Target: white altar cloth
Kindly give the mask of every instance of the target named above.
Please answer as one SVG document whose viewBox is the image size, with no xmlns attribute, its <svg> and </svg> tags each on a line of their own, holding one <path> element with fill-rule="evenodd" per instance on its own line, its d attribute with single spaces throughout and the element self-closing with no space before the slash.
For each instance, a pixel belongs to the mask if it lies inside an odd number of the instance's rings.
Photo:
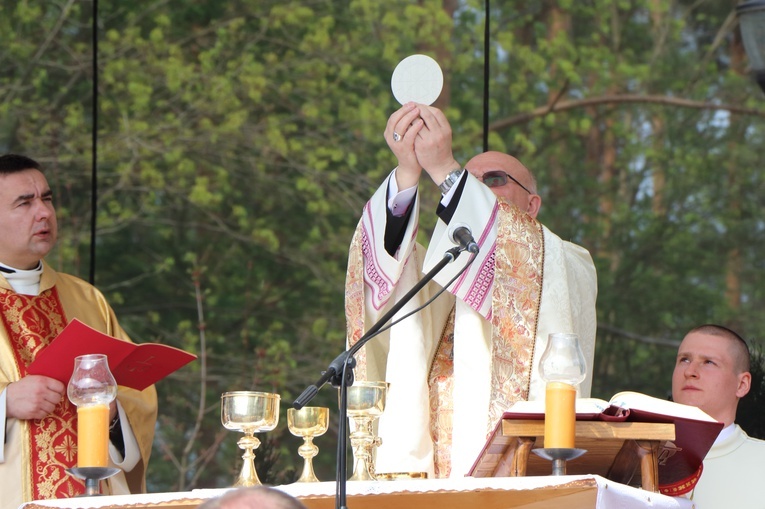
<svg viewBox="0 0 765 509">
<path fill-rule="evenodd" d="M 394 506 L 398 509 L 456 507 L 491 509 L 521 507 L 525 509 L 546 509 L 555 507 L 609 509 L 654 508 L 694 508 L 693 503 L 688 499 L 671 497 L 616 483 L 596 475 L 572 475 L 564 476 L 444 479 L 422 480 L 368 481 L 348 482 L 346 491 L 349 509 L 371 509 Z M 36 501 L 23 504 L 19 509 L 192 509 L 208 499 L 225 493 L 229 488 L 219 489 L 202 489 L 185 492 L 92 497 Z M 336 484 L 332 482 L 286 484 L 274 487 L 298 498 L 310 509 L 334 508 Z"/>
</svg>

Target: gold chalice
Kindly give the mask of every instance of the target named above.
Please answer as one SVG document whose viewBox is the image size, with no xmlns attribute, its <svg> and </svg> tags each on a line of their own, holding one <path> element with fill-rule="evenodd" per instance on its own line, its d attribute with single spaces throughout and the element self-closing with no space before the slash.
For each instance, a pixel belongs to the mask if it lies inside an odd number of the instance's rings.
<svg viewBox="0 0 765 509">
<path fill-rule="evenodd" d="M 255 455 L 253 451 L 259 447 L 261 441 L 253 435 L 257 432 L 264 432 L 273 430 L 278 423 L 279 416 L 280 398 L 279 394 L 249 391 L 224 392 L 221 397 L 221 422 L 226 429 L 243 432 L 245 436 L 238 441 L 238 446 L 245 451 L 242 457 L 244 462 L 241 472 L 233 487 L 247 487 L 261 484 L 254 466 Z"/>
<path fill-rule="evenodd" d="M 353 420 L 355 425 L 350 435 L 350 439 L 354 457 L 354 473 L 348 480 L 375 480 L 373 456 L 373 448 L 382 445 L 382 439 L 374 434 L 373 427 L 374 421 L 380 417 L 385 407 L 386 395 L 389 384 L 385 382 L 370 382 L 360 381 L 347 388 L 347 397 L 348 401 L 347 408 L 348 416 Z"/>
<path fill-rule="evenodd" d="M 312 460 L 318 453 L 319 449 L 313 442 L 314 437 L 323 435 L 328 430 L 328 425 L 329 409 L 324 407 L 304 407 L 300 409 L 289 408 L 287 413 L 288 425 L 288 429 L 292 434 L 303 438 L 304 442 L 298 449 L 298 453 L 304 460 L 304 464 L 302 474 L 296 482 L 319 482 L 313 470 Z"/>
</svg>

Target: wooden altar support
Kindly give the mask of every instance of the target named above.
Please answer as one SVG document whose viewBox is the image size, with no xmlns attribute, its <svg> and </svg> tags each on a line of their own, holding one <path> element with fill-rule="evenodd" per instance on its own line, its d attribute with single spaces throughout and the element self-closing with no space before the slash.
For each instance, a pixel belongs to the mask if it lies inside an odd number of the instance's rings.
<svg viewBox="0 0 765 509">
<path fill-rule="evenodd" d="M 576 421 L 576 448 L 588 450 L 584 455 L 567 463 L 566 473 L 570 475 L 595 474 L 622 484 L 635 485 L 652 492 L 658 492 L 658 475 L 659 455 L 672 447 L 664 442 L 675 441 L 675 425 L 671 423 L 588 421 Z M 514 477 L 551 475 L 552 463 L 531 453 L 532 448 L 544 448 L 544 421 L 503 419 L 473 468 L 471 476 L 476 477 Z"/>
</svg>

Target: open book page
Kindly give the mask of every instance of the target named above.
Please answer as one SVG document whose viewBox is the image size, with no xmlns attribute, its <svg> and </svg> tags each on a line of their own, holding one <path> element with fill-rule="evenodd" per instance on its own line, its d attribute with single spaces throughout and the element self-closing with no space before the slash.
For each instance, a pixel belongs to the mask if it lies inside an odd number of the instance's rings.
<svg viewBox="0 0 765 509">
<path fill-rule="evenodd" d="M 659 414 L 703 421 L 718 422 L 700 409 L 696 407 L 682 404 L 663 399 L 657 398 L 636 392 L 628 391 L 623 391 L 613 396 L 610 400 L 610 404 L 621 408 L 641 410 L 647 411 L 655 414 Z"/>
<path fill-rule="evenodd" d="M 617 408 L 647 412 L 653 414 L 670 416 L 702 421 L 716 422 L 714 419 L 697 407 L 681 404 L 632 391 L 624 391 L 616 394 L 608 401 L 596 398 L 577 398 L 575 403 L 577 418 L 581 420 L 593 419 L 603 417 L 602 413 L 610 416 L 609 420 L 620 414 L 616 412 Z M 524 418 L 542 418 L 545 411 L 544 401 L 518 401 L 506 413 L 505 417 Z M 622 412 L 625 417 L 628 412 Z"/>
<path fill-rule="evenodd" d="M 611 405 L 611 403 L 602 399 L 594 398 L 576 398 L 575 403 L 576 413 L 579 418 L 593 417 L 607 410 Z M 506 411 L 506 418 L 511 414 L 517 414 L 526 416 L 537 415 L 541 418 L 545 412 L 545 405 L 544 401 L 538 400 L 532 401 L 518 401 Z"/>
</svg>

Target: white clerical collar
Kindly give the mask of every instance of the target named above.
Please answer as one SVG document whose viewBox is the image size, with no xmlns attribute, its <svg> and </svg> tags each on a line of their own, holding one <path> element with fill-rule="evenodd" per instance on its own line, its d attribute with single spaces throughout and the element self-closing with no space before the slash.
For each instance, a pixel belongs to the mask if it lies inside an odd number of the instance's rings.
<svg viewBox="0 0 765 509">
<path fill-rule="evenodd" d="M 27 295 L 38 295 L 43 268 L 42 262 L 39 262 L 36 268 L 29 270 L 25 270 L 19 269 L 0 263 L 3 275 L 16 293 Z"/>
<path fill-rule="evenodd" d="M 735 423 L 729 425 L 722 429 L 715 440 L 714 445 L 722 442 L 728 438 L 734 433 L 736 428 Z"/>
</svg>

